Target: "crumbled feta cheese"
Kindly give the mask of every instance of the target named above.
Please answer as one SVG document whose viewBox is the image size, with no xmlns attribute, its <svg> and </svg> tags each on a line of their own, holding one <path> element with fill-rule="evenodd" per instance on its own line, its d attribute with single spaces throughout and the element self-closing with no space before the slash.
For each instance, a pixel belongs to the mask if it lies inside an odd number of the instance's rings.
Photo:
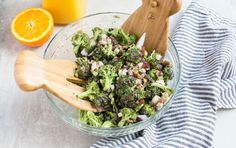
<svg viewBox="0 0 236 148">
<path fill-rule="evenodd" d="M 106 40 L 107 36 L 106 34 L 101 34 L 101 38 L 102 40 Z"/>
<path fill-rule="evenodd" d="M 161 98 L 157 95 L 155 95 L 152 99 L 152 103 L 156 105 L 160 99 Z"/>
<path fill-rule="evenodd" d="M 169 94 L 167 92 L 163 92 L 165 93 L 162 93 L 162 97 L 164 100 L 165 103 L 168 99 L 169 101 Z"/>
<path fill-rule="evenodd" d="M 136 84 L 142 84 L 142 81 L 140 79 L 136 79 Z"/>
<path fill-rule="evenodd" d="M 107 43 L 107 41 L 105 40 L 100 40 L 99 43 L 103 45 L 106 45 Z"/>
<path fill-rule="evenodd" d="M 110 91 L 114 91 L 115 87 L 114 85 L 111 85 L 110 89 L 112 90 Z"/>
<path fill-rule="evenodd" d="M 92 72 L 100 67 L 104 65 L 101 61 L 97 61 L 99 62 L 93 62 L 91 65 L 91 72 Z"/>
<path fill-rule="evenodd" d="M 117 117 L 122 117 L 122 113 L 121 112 L 117 114 L 119 116 Z"/>
<path fill-rule="evenodd" d="M 90 44 L 91 46 L 95 46 L 96 45 L 96 41 L 93 39 L 91 39 Z"/>
<path fill-rule="evenodd" d="M 159 54 L 157 54 L 156 57 L 157 60 L 161 60 L 162 56 Z"/>
<path fill-rule="evenodd" d="M 142 68 L 143 64 L 142 62 L 138 63 L 137 66 L 138 68 Z"/>
<path fill-rule="evenodd" d="M 130 68 L 128 71 L 128 74 L 131 76 L 133 76 L 133 72 Z"/>
<path fill-rule="evenodd" d="M 120 69 L 118 73 L 119 76 L 122 76 L 127 74 L 128 70 L 126 69 Z"/>
<path fill-rule="evenodd" d="M 159 104 L 158 102 L 156 106 L 158 111 L 159 110 L 163 107 L 163 105 L 165 104 L 159 102 Z"/>
<path fill-rule="evenodd" d="M 112 42 L 110 38 L 108 38 L 106 39 L 107 43 L 111 43 Z"/>
<path fill-rule="evenodd" d="M 88 51 L 87 53 L 86 49 L 84 49 L 81 51 L 81 55 L 86 56 L 88 56 Z"/>
<path fill-rule="evenodd" d="M 163 79 L 161 80 L 157 80 L 156 82 L 161 84 L 164 85 L 165 85 L 165 83 Z"/>
<path fill-rule="evenodd" d="M 140 68 L 140 72 L 144 74 L 145 72 L 146 74 L 146 71 L 143 67 L 141 70 Z"/>
<path fill-rule="evenodd" d="M 114 50 L 114 51 L 117 55 L 120 51 L 120 50 L 117 46 Z"/>
</svg>

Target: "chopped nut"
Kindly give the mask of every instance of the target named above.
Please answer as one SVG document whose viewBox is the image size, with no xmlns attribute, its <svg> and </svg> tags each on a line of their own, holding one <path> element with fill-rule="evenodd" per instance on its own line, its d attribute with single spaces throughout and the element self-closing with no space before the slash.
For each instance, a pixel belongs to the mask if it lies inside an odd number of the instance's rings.
<svg viewBox="0 0 236 148">
<path fill-rule="evenodd" d="M 166 66 L 170 66 L 170 61 L 169 60 L 165 60 L 161 63 Z"/>
</svg>

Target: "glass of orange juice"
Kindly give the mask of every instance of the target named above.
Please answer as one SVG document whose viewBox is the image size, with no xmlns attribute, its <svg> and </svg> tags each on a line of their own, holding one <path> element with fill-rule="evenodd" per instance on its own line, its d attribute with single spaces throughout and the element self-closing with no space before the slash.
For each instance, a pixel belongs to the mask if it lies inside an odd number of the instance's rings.
<svg viewBox="0 0 236 148">
<path fill-rule="evenodd" d="M 56 24 L 68 24 L 78 19 L 83 16 L 84 16 L 86 9 L 86 0 L 42 0 L 42 7 L 51 13 Z"/>
</svg>

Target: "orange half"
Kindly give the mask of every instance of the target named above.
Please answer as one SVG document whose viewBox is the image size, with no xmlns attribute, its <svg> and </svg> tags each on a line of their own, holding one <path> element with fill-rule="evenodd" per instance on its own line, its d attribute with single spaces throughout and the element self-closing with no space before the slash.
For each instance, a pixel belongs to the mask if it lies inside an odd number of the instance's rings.
<svg viewBox="0 0 236 148">
<path fill-rule="evenodd" d="M 26 10 L 25 10 L 18 14 L 13 20 L 11 25 L 11 29 L 12 33 L 17 40 L 26 45 L 29 46 L 35 47 L 36 46 L 40 46 L 46 42 L 49 39 L 53 32 L 54 24 L 53 19 L 50 13 L 43 9 L 39 8 L 31 8 Z"/>
</svg>

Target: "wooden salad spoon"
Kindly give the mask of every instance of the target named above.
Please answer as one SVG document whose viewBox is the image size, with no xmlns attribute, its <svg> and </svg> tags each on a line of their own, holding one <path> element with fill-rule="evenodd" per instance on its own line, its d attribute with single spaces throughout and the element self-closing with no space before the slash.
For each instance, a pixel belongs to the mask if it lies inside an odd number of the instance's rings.
<svg viewBox="0 0 236 148">
<path fill-rule="evenodd" d="M 146 33 L 146 36 L 144 44 L 145 49 L 150 53 L 154 50 L 157 51 L 163 56 L 165 55 L 168 45 L 168 41 L 169 21 L 168 17 L 178 12 L 181 8 L 182 1 L 180 0 L 142 0 L 142 5 L 134 12 L 133 12 L 123 25 L 122 28 L 127 32 L 131 34 L 135 34 L 139 39 L 143 34 L 144 33 Z"/>
<path fill-rule="evenodd" d="M 77 66 L 74 61 L 66 60 L 46 60 L 41 58 L 31 51 L 21 51 L 16 59 L 15 68 L 15 78 L 17 83 L 22 90 L 27 91 L 33 91 L 42 88 L 48 91 L 57 97 L 61 99 L 71 105 L 81 110 L 93 111 L 94 112 L 100 112 L 104 110 L 97 108 L 92 104 L 88 101 L 76 98 L 76 94 L 78 94 L 84 91 L 84 88 L 72 83 L 84 83 L 84 80 L 78 79 L 74 77 L 75 69 Z M 167 48 L 168 38 L 168 17 L 173 14 L 177 12 L 180 8 L 181 2 L 180 0 L 143 0 L 142 6 L 137 9 L 127 20 L 123 25 L 122 28 L 129 33 L 136 34 L 139 39 L 142 35 L 142 34 L 146 33 L 146 38 L 142 37 L 141 39 L 146 49 L 150 49 L 149 52 L 155 49 L 155 50 L 159 52 L 164 56 Z M 140 46 L 140 43 L 137 44 Z"/>
</svg>

